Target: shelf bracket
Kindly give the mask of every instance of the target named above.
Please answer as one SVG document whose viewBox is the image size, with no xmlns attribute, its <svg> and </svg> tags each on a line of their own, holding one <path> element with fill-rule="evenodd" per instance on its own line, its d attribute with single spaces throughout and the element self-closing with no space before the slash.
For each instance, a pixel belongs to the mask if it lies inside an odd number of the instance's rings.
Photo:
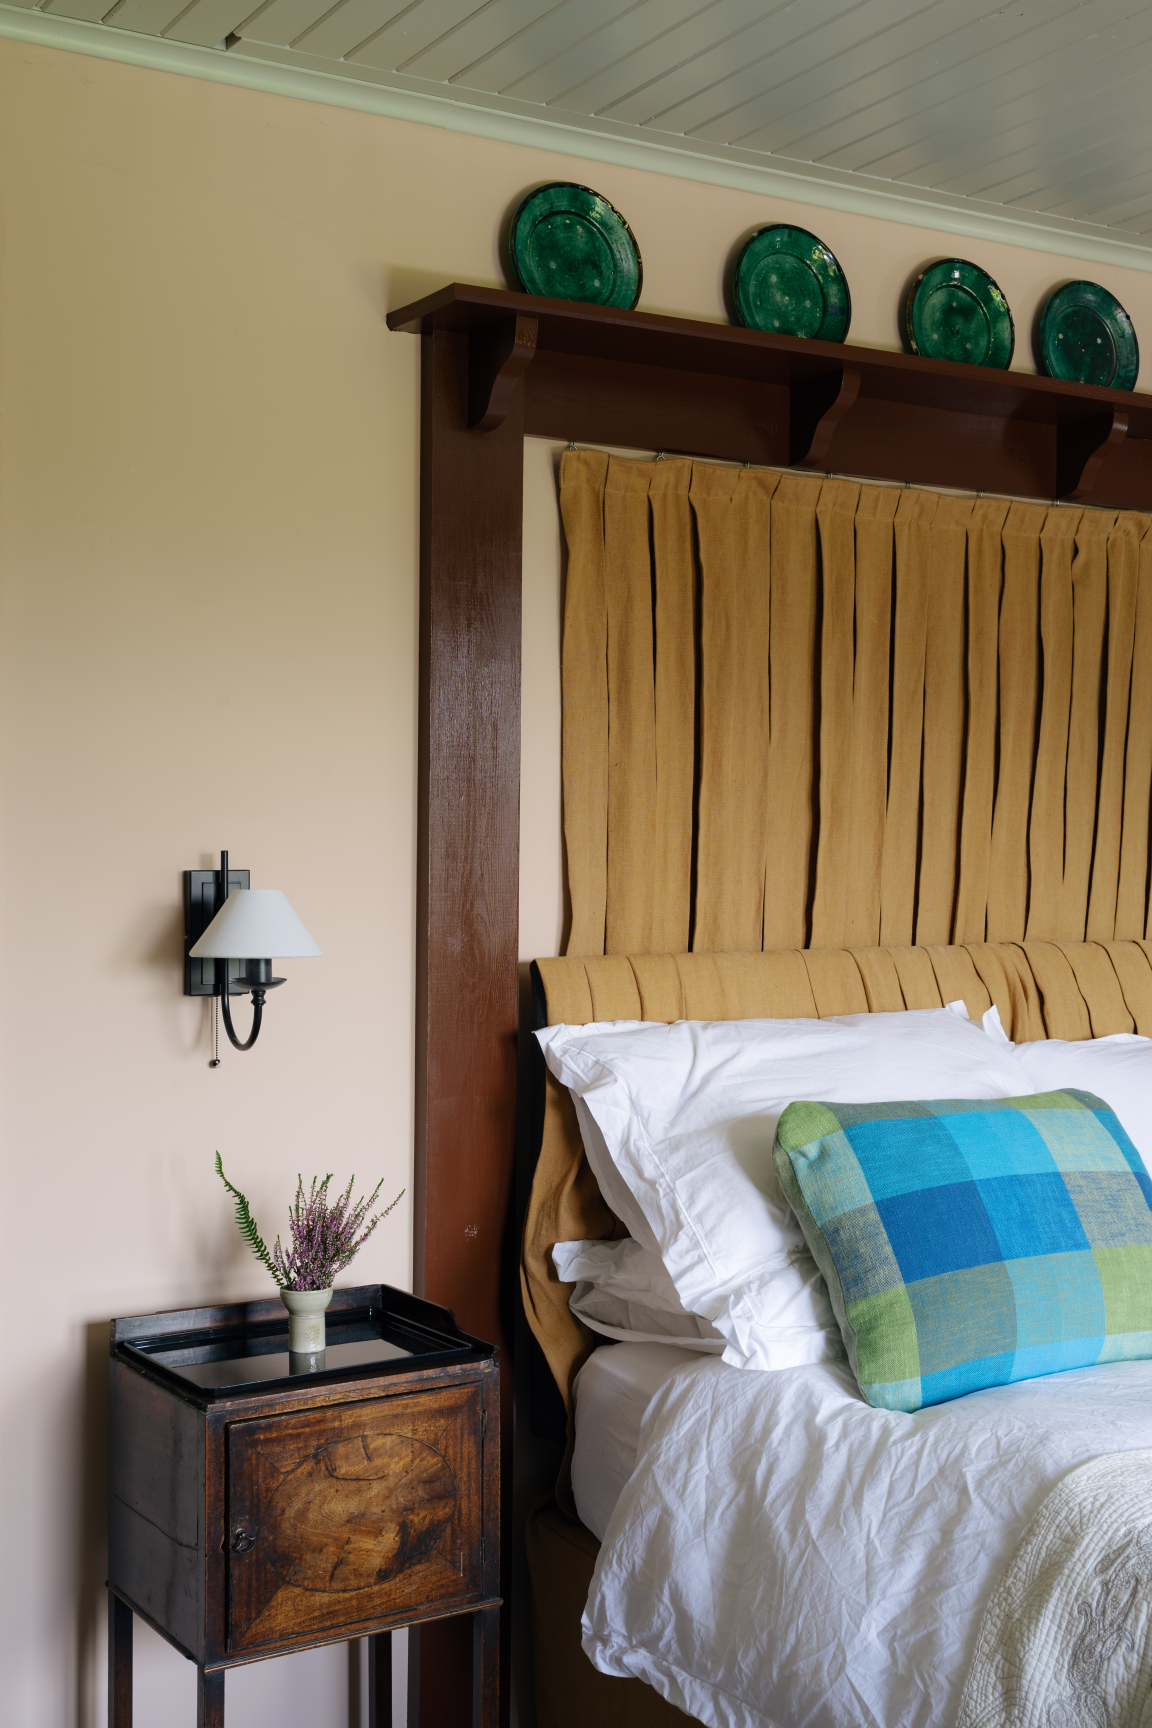
<svg viewBox="0 0 1152 1728">
<path fill-rule="evenodd" d="M 1103 467 L 1111 455 L 1125 442 L 1129 423 L 1127 410 L 1115 409 L 1060 426 L 1057 432 L 1057 497 L 1068 502 L 1090 502 Z"/>
<path fill-rule="evenodd" d="M 469 338 L 469 429 L 486 432 L 497 429 L 507 416 L 515 388 L 536 353 L 538 321 L 535 317 L 516 314 L 486 328 L 474 331 Z"/>
<path fill-rule="evenodd" d="M 791 390 L 790 431 L 790 465 L 819 470 L 824 468 L 828 452 L 838 427 L 857 402 L 862 376 L 855 367 L 844 366 L 839 373 L 833 372 L 808 384 L 793 383 Z"/>
</svg>

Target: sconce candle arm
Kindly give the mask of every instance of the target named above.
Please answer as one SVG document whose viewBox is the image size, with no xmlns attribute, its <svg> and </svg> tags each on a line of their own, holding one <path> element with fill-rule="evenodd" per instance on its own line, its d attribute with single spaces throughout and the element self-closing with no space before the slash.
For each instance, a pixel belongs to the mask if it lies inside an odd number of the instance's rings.
<svg viewBox="0 0 1152 1728">
<path fill-rule="evenodd" d="M 238 1038 L 233 1026 L 230 1010 L 227 982 L 220 998 L 226 1032 L 233 1046 L 239 1051 L 249 1050 L 257 1039 L 260 1029 L 266 991 L 259 986 L 252 987 L 253 1016 L 249 1038 L 243 1042 Z"/>
<path fill-rule="evenodd" d="M 253 1017 L 249 1037 L 243 1042 L 237 1036 L 232 1023 L 229 1000 L 230 989 L 229 964 L 228 960 L 217 960 L 217 967 L 222 970 L 222 986 L 218 991 L 220 997 L 225 1027 L 229 1040 L 238 1051 L 245 1051 L 251 1048 L 256 1041 L 260 1031 L 265 993 L 264 989 L 257 987 L 252 989 Z M 217 908 L 223 907 L 228 898 L 228 850 L 222 850 L 217 903 Z"/>
<path fill-rule="evenodd" d="M 272 976 L 272 962 L 266 958 L 249 958 L 244 961 L 244 973 L 233 982 L 225 977 L 221 991 L 221 1002 L 225 1027 L 231 1042 L 238 1051 L 247 1050 L 254 1045 L 260 1030 L 263 1007 L 267 991 L 285 982 L 285 979 Z M 242 1043 L 237 1036 L 232 1024 L 229 998 L 231 994 L 244 994 L 249 992 L 252 996 L 253 1016 L 249 1038 Z"/>
</svg>

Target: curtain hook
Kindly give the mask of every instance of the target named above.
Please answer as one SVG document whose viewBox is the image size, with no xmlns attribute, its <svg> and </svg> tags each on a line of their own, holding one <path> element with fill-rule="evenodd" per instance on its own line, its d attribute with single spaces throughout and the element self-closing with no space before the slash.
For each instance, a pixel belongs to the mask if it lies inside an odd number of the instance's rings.
<svg viewBox="0 0 1152 1728">
<path fill-rule="evenodd" d="M 578 447 L 574 438 L 571 438 L 567 447 L 567 450 L 572 451 L 577 451 Z"/>
<path fill-rule="evenodd" d="M 665 458 L 665 454 L 662 450 L 657 452 L 654 458 L 655 462 L 662 462 Z"/>
</svg>

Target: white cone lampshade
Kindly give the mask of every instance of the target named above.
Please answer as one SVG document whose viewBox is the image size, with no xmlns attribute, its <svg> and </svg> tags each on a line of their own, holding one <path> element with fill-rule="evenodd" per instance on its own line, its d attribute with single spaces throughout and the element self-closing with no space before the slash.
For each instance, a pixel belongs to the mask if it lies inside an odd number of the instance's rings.
<svg viewBox="0 0 1152 1728">
<path fill-rule="evenodd" d="M 273 889 L 233 889 L 221 909 L 189 952 L 192 958 L 229 959 L 319 957 L 321 951 L 281 891 Z"/>
</svg>

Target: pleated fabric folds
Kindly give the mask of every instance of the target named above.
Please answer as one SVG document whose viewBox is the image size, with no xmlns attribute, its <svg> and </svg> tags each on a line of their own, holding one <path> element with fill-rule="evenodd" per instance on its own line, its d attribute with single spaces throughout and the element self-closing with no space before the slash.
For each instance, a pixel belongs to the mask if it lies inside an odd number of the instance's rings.
<svg viewBox="0 0 1152 1728">
<path fill-rule="evenodd" d="M 572 955 L 941 946 L 952 944 L 1145 940 L 1149 930 L 1150 806 L 1152 783 L 1152 519 L 1142 515 L 949 495 L 679 460 L 643 463 L 588 450 L 564 453 L 560 504 L 568 552 L 563 654 L 563 783 Z"/>
</svg>

